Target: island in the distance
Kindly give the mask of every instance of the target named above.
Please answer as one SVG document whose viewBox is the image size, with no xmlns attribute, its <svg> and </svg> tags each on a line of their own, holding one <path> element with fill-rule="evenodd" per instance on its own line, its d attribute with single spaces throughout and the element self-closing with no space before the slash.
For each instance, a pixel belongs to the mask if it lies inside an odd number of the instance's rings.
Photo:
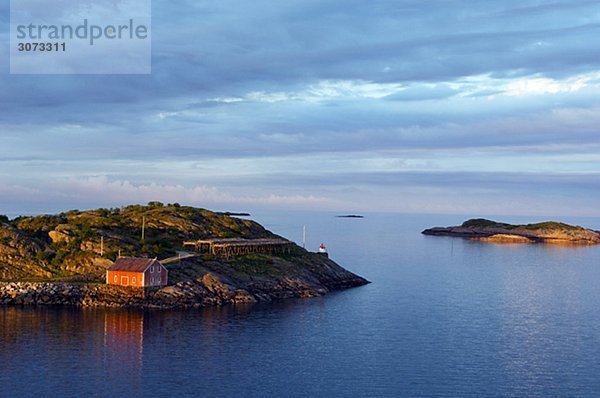
<svg viewBox="0 0 600 398">
<path fill-rule="evenodd" d="M 119 208 L 82 211 L 74 210 L 55 215 L 20 217 L 12 220 L 0 215 L 0 305 L 47 304 L 61 304 L 87 306 L 120 306 L 156 308 L 195 307 L 233 303 L 250 303 L 288 298 L 321 296 L 331 291 L 366 285 L 369 281 L 343 268 L 323 254 L 310 252 L 267 230 L 256 222 L 192 207 L 152 202 L 146 206 L 136 205 Z M 168 285 L 152 287 L 117 286 L 107 284 L 107 270 L 117 258 L 125 257 L 157 259 L 168 271 Z M 211 251 L 207 252 L 205 242 L 212 242 Z"/>
<path fill-rule="evenodd" d="M 425 230 L 421 232 L 426 235 L 459 237 L 477 240 L 485 242 L 502 243 L 543 243 L 566 244 L 600 244 L 600 232 L 578 226 L 574 226 L 558 222 L 545 222 L 533 224 L 519 225 L 515 225 L 497 222 L 485 219 L 472 219 L 465 222 L 460 226 L 442 227 L 436 227 Z"/>
</svg>

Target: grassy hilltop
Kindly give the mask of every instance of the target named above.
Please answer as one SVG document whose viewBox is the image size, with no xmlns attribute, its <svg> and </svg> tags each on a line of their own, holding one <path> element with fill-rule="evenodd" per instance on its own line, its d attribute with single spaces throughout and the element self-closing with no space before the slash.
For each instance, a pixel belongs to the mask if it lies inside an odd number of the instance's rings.
<svg viewBox="0 0 600 398">
<path fill-rule="evenodd" d="M 560 222 L 550 221 L 538 223 L 517 225 L 503 223 L 485 219 L 472 219 L 465 221 L 462 225 L 462 227 L 469 228 L 503 228 L 509 230 L 521 229 L 535 231 L 551 231 L 558 232 L 581 231 L 586 230 L 582 227 L 578 226 L 574 226 Z"/>
<path fill-rule="evenodd" d="M 224 237 L 264 238 L 275 236 L 255 222 L 232 217 L 201 209 L 174 204 L 164 205 L 158 202 L 151 202 L 147 206 L 135 205 L 119 208 L 82 211 L 74 210 L 59 214 L 17 218 L 12 220 L 0 215 L 0 279 L 7 280 L 103 280 L 105 268 L 120 254 L 124 256 L 142 256 L 166 258 L 183 249 L 183 240 L 213 237 Z M 141 240 L 142 224 L 145 218 L 145 239 Z"/>
</svg>

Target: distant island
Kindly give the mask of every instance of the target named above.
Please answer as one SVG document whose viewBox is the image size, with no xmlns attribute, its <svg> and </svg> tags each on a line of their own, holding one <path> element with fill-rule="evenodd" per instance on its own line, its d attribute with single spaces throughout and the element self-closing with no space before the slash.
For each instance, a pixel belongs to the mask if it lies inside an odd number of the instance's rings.
<svg viewBox="0 0 600 398">
<path fill-rule="evenodd" d="M 340 218 L 364 218 L 364 216 L 360 215 L 350 214 L 348 215 L 338 215 L 335 217 Z"/>
<path fill-rule="evenodd" d="M 522 225 L 515 225 L 483 219 L 472 219 L 465 222 L 460 226 L 442 227 L 434 227 L 421 232 L 426 235 L 458 237 L 496 243 L 542 243 L 565 244 L 600 244 L 600 232 L 578 226 L 574 226 L 558 222 L 546 222 Z"/>
<path fill-rule="evenodd" d="M 369 281 L 346 270 L 324 255 L 310 252 L 267 230 L 256 222 L 192 207 L 152 202 L 146 206 L 135 205 L 118 208 L 83 211 L 73 210 L 59 214 L 16 218 L 0 217 L 0 305 L 25 304 L 63 304 L 93 306 L 172 307 L 196 307 L 234 303 L 247 303 L 297 297 L 311 297 L 325 294 L 331 291 L 364 285 Z M 108 267 L 119 257 L 156 258 L 168 269 L 168 286 L 151 288 L 109 285 L 105 284 Z M 183 245 L 207 240 L 225 242 L 238 251 L 229 253 L 226 245 L 224 251 L 204 252 L 198 247 Z M 248 242 L 269 242 L 285 242 L 285 251 L 248 250 Z"/>
</svg>

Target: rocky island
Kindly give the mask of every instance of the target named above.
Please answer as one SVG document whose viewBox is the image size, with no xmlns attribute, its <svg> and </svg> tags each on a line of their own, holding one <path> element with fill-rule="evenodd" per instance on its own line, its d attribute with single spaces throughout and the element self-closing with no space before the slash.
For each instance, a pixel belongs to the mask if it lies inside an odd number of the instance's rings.
<svg viewBox="0 0 600 398">
<path fill-rule="evenodd" d="M 574 226 L 558 222 L 546 222 L 522 225 L 515 225 L 497 222 L 485 219 L 472 219 L 465 222 L 460 226 L 442 227 L 436 227 L 424 230 L 422 233 L 426 235 L 459 237 L 494 243 L 540 243 L 563 244 L 600 244 L 600 232 L 578 226 Z"/>
<path fill-rule="evenodd" d="M 146 206 L 136 205 L 119 208 L 84 211 L 74 210 L 59 214 L 17 218 L 12 220 L 0 215 L 0 305 L 41 304 L 60 304 L 90 306 L 120 306 L 157 308 L 196 307 L 234 303 L 250 303 L 288 298 L 298 298 L 320 296 L 332 291 L 365 285 L 369 281 L 346 270 L 325 256 L 310 252 L 272 233 L 253 221 L 192 207 L 152 202 Z M 106 270 L 119 257 L 141 257 L 158 258 L 168 270 L 168 286 L 148 288 L 106 285 Z M 276 239 L 289 242 L 289 249 L 282 253 L 247 253 L 230 257 L 197 252 L 184 245 L 185 241 L 216 238 L 223 239 L 263 240 Z"/>
</svg>

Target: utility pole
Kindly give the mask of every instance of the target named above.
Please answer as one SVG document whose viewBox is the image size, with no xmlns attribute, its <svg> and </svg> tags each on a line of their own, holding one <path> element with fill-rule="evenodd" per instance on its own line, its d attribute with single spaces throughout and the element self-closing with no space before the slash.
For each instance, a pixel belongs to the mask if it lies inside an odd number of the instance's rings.
<svg viewBox="0 0 600 398">
<path fill-rule="evenodd" d="M 303 248 L 305 248 L 306 244 L 306 225 L 304 225 L 303 228 Z"/>
<path fill-rule="evenodd" d="M 141 240 L 143 241 L 145 238 L 145 216 L 143 216 L 142 225 L 142 231 Z"/>
</svg>

